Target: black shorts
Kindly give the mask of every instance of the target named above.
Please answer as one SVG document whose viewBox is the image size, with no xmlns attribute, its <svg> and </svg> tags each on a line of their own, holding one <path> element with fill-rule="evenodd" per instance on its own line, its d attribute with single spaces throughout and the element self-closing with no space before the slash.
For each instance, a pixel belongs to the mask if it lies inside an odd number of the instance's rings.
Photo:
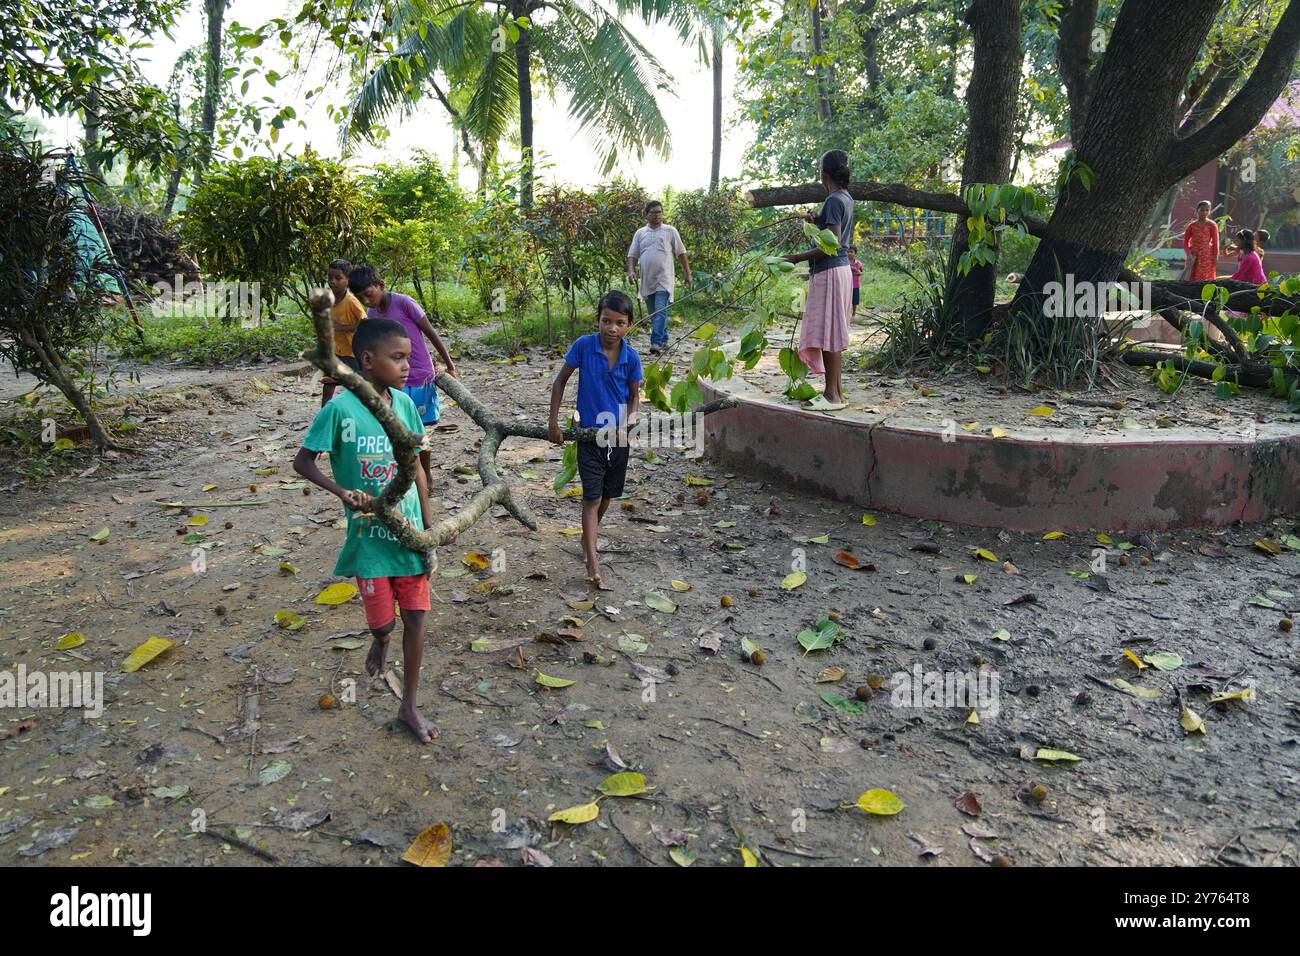
<svg viewBox="0 0 1300 956">
<path fill-rule="evenodd" d="M 856 287 L 852 289 L 852 303 L 855 307 L 859 304 L 860 298 L 860 288 Z"/>
<path fill-rule="evenodd" d="M 577 456 L 578 471 L 581 477 L 584 501 L 616 498 L 623 494 L 630 449 L 625 445 L 621 446 L 601 447 L 597 442 L 579 442 Z"/>
</svg>

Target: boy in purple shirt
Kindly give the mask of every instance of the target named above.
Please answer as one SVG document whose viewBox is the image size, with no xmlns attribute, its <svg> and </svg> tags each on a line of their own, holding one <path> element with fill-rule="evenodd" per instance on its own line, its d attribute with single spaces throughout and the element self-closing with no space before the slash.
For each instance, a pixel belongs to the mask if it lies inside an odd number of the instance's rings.
<svg viewBox="0 0 1300 956">
<path fill-rule="evenodd" d="M 418 303 L 409 296 L 386 291 L 383 280 L 373 266 L 363 263 L 353 268 L 349 275 L 349 290 L 365 305 L 369 319 L 392 319 L 406 328 L 411 342 L 409 379 L 401 390 L 414 401 L 424 425 L 436 424 L 440 417 L 440 401 L 434 381 L 437 373 L 425 341 L 426 337 L 442 359 L 450 376 L 456 377 L 456 368 L 444 343 Z M 426 451 L 419 454 L 432 488 L 431 454 Z"/>
</svg>

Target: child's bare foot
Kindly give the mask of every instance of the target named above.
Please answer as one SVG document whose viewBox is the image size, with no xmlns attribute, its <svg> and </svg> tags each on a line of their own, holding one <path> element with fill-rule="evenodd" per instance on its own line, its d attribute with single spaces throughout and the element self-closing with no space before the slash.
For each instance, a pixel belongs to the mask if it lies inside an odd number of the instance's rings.
<svg viewBox="0 0 1300 956">
<path fill-rule="evenodd" d="M 438 728 L 424 717 L 414 705 L 409 705 L 404 702 L 399 709 L 399 715 L 419 740 L 423 743 L 428 743 L 435 739 L 439 736 Z"/>
<path fill-rule="evenodd" d="M 598 587 L 602 584 L 602 577 L 598 558 L 593 556 L 585 559 L 586 569 L 586 579 L 587 583 Z"/>
<path fill-rule="evenodd" d="M 366 663 L 367 673 L 373 677 L 381 676 L 387 671 L 386 661 L 389 639 L 388 635 L 382 638 L 375 636 L 367 656 Z"/>
</svg>

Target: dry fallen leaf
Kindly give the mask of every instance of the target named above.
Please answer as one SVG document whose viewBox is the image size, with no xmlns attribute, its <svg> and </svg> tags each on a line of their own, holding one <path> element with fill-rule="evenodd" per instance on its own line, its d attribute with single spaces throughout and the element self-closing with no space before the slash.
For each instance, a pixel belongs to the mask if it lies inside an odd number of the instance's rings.
<svg viewBox="0 0 1300 956">
<path fill-rule="evenodd" d="M 445 867 L 451 855 L 451 833 L 446 823 L 438 823 L 422 832 L 402 856 L 403 861 L 422 867 Z"/>
</svg>

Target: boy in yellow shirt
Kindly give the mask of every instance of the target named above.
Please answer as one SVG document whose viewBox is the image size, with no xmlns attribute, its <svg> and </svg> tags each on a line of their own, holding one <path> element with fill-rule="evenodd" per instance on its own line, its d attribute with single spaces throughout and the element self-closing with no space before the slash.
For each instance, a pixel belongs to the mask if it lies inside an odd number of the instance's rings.
<svg viewBox="0 0 1300 956">
<path fill-rule="evenodd" d="M 327 280 L 334 297 L 334 304 L 329 313 L 333 328 L 334 348 L 336 357 L 355 372 L 361 371 L 353 352 L 352 340 L 359 323 L 367 318 L 366 310 L 350 291 L 348 279 L 352 265 L 347 259 L 336 259 L 329 264 Z M 323 378 L 322 407 L 331 399 L 338 384 L 333 378 L 327 376 Z"/>
</svg>

